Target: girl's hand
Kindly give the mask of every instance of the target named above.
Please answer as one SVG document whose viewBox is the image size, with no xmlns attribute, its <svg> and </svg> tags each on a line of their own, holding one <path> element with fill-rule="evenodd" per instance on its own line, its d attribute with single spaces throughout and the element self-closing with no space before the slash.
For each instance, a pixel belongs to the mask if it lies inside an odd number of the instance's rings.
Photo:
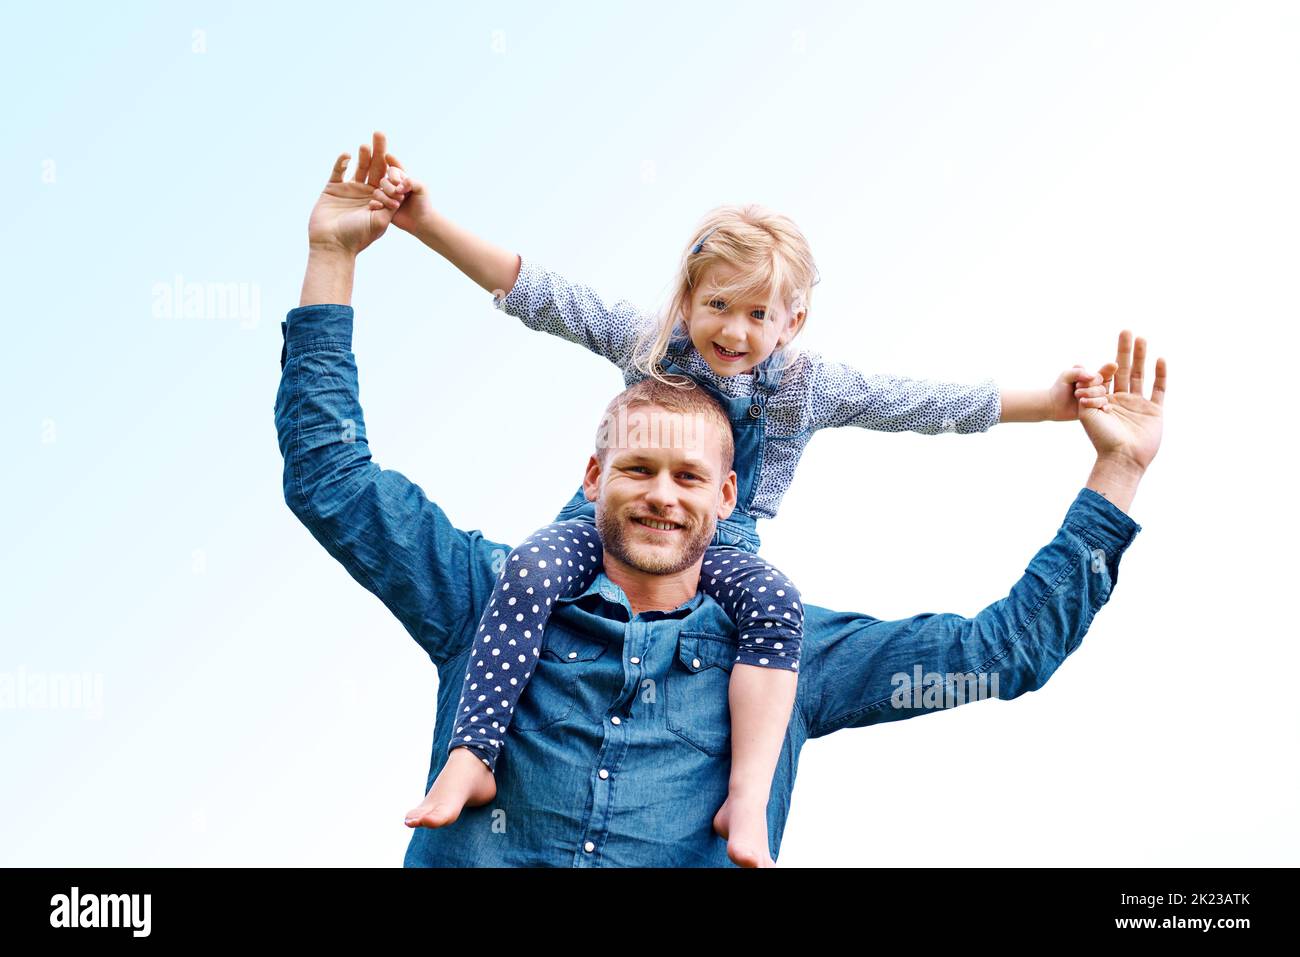
<svg viewBox="0 0 1300 957">
<path fill-rule="evenodd" d="M 1107 362 L 1100 369 L 1097 375 L 1088 383 L 1080 382 L 1075 392 L 1078 409 L 1097 408 L 1105 411 L 1108 404 L 1108 396 L 1111 380 L 1118 368 L 1117 362 Z"/>
<path fill-rule="evenodd" d="M 1099 396 L 1105 393 L 1095 390 L 1103 388 L 1103 377 L 1090 372 L 1081 365 L 1075 365 L 1061 374 L 1047 391 L 1046 421 L 1073 421 L 1078 419 L 1081 398 L 1085 396 Z"/>
<path fill-rule="evenodd" d="M 390 153 L 385 153 L 385 159 L 388 166 L 387 174 L 381 179 L 373 193 L 370 208 L 374 210 L 387 209 L 393 213 L 392 223 L 407 232 L 416 233 L 421 225 L 427 223 L 434 213 L 428 190 L 422 182 L 409 177 L 401 167 L 397 158 Z"/>
</svg>

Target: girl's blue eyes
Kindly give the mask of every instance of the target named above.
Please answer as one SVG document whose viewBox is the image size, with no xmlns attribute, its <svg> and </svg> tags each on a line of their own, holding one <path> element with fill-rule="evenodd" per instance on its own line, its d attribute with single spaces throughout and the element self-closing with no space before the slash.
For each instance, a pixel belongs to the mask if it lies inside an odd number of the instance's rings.
<svg viewBox="0 0 1300 957">
<path fill-rule="evenodd" d="M 716 308 L 720 311 L 725 308 L 725 302 L 720 299 L 714 299 L 707 304 L 711 307 Z M 761 320 L 767 317 L 764 309 L 758 309 L 751 312 L 751 315 L 758 314 L 755 318 Z M 720 306 L 717 304 L 723 304 Z"/>
</svg>

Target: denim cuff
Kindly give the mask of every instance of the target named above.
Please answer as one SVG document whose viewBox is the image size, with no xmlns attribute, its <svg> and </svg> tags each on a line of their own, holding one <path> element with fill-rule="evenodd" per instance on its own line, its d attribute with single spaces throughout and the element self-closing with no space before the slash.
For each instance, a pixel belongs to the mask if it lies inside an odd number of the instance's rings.
<svg viewBox="0 0 1300 957">
<path fill-rule="evenodd" d="M 280 364 L 282 371 L 290 353 L 296 354 L 313 342 L 326 341 L 342 346 L 346 351 L 351 351 L 353 320 L 353 306 L 339 304 L 314 304 L 292 308 L 287 314 L 281 325 L 283 343 Z"/>
<path fill-rule="evenodd" d="M 1117 582 L 1119 559 L 1141 529 L 1140 525 L 1105 497 L 1086 487 L 1081 489 L 1068 510 L 1063 524 L 1080 536 L 1094 551 L 1100 549 L 1101 555 L 1094 554 L 1094 564 L 1103 556 L 1110 571 L 1112 584 Z"/>
</svg>

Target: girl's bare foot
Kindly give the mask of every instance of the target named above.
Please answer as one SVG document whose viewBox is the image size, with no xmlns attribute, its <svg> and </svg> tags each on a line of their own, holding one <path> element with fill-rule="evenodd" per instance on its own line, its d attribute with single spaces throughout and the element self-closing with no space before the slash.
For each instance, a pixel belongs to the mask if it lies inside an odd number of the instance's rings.
<svg viewBox="0 0 1300 957">
<path fill-rule="evenodd" d="M 452 750 L 447 761 L 421 804 L 405 814 L 405 822 L 408 827 L 441 827 L 456 821 L 464 807 L 486 804 L 497 795 L 494 774 L 472 748 L 459 747 Z"/>
<path fill-rule="evenodd" d="M 731 792 L 713 820 L 714 830 L 722 837 L 728 839 L 727 850 L 729 860 L 741 867 L 776 867 L 769 852 L 766 810 L 767 794 L 751 796 Z"/>
</svg>

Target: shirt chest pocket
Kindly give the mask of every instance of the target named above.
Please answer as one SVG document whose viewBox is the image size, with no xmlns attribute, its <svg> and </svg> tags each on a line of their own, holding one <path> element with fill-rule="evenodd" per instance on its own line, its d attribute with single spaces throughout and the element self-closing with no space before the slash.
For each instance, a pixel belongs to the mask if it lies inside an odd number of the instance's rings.
<svg viewBox="0 0 1300 957">
<path fill-rule="evenodd" d="M 607 645 L 589 635 L 582 635 L 552 621 L 543 636 L 540 653 L 537 657 L 526 687 L 518 700 L 507 734 L 512 730 L 528 731 L 544 729 L 569 716 L 579 696 L 579 682 L 583 674 L 590 672 L 607 650 Z"/>
<path fill-rule="evenodd" d="M 677 654 L 670 667 L 666 681 L 665 696 L 667 701 L 665 714 L 667 729 L 712 757 L 730 754 L 730 719 L 728 697 L 730 674 L 736 654 L 736 643 L 716 634 L 699 632 L 681 632 L 678 638 Z"/>
</svg>

